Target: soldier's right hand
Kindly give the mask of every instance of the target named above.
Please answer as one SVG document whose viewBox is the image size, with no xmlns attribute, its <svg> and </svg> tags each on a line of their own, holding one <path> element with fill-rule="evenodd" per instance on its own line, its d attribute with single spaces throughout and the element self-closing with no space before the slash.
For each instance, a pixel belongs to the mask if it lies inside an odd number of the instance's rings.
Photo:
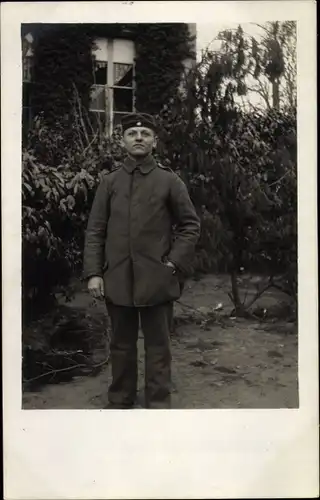
<svg viewBox="0 0 320 500">
<path fill-rule="evenodd" d="M 88 290 L 90 294 L 93 298 L 100 299 L 104 298 L 104 285 L 103 278 L 96 276 L 92 276 L 88 281 Z"/>
</svg>

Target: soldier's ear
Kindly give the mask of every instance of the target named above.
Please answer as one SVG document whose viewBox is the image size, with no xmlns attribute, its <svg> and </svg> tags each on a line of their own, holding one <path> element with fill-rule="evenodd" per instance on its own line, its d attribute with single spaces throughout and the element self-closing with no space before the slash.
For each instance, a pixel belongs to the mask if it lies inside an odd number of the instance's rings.
<svg viewBox="0 0 320 500">
<path fill-rule="evenodd" d="M 153 148 L 156 148 L 158 143 L 158 141 L 157 136 L 154 137 Z"/>
</svg>

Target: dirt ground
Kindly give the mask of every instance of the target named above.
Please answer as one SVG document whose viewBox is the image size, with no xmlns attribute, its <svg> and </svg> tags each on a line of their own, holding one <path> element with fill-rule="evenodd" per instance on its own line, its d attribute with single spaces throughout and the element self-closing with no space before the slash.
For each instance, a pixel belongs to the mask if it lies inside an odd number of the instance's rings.
<svg viewBox="0 0 320 500">
<path fill-rule="evenodd" d="M 175 330 L 172 334 L 173 380 L 172 405 L 174 409 L 261 408 L 298 408 L 298 337 L 295 323 L 281 318 L 279 310 L 285 308 L 287 299 L 281 292 L 270 289 L 254 304 L 256 315 L 253 319 L 236 318 L 231 315 L 232 305 L 227 293 L 230 289 L 228 277 L 224 276 L 208 275 L 197 280 L 193 279 L 188 282 L 180 302 L 175 303 Z M 107 402 L 107 390 L 110 379 L 110 366 L 106 363 L 103 368 L 97 375 L 78 376 L 67 382 L 45 384 L 35 390 L 24 386 L 23 397 L 23 409 L 103 409 Z M 104 305 L 100 303 L 94 307 L 90 298 L 82 286 L 78 284 L 78 289 L 73 300 L 65 305 L 77 314 L 85 312 L 94 316 L 106 316 Z M 139 341 L 139 394 L 138 399 L 143 405 L 144 367 L 143 337 L 140 332 Z M 241 285 L 243 294 L 249 299 L 262 278 L 243 278 Z"/>
</svg>

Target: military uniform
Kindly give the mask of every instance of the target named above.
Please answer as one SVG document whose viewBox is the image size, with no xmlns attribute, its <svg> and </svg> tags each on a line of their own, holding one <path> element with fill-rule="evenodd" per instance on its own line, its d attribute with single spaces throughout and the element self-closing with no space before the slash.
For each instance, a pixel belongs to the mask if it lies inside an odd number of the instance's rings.
<svg viewBox="0 0 320 500">
<path fill-rule="evenodd" d="M 106 175 L 97 190 L 90 215 L 86 234 L 84 256 L 84 277 L 99 276 L 103 278 L 105 297 L 112 326 L 111 351 L 112 383 L 109 389 L 109 401 L 115 408 L 130 408 L 134 404 L 137 387 L 137 342 L 139 322 L 139 314 L 144 335 L 145 355 L 145 395 L 147 408 L 170 408 L 170 368 L 171 364 L 169 324 L 170 311 L 174 300 L 179 298 L 182 290 L 183 274 L 191 260 L 200 231 L 200 223 L 184 183 L 174 172 L 157 164 L 151 155 L 139 161 L 127 157 L 120 168 Z M 166 259 L 175 264 L 177 272 L 165 264 Z M 176 227 L 174 234 L 172 230 L 173 223 Z"/>
</svg>

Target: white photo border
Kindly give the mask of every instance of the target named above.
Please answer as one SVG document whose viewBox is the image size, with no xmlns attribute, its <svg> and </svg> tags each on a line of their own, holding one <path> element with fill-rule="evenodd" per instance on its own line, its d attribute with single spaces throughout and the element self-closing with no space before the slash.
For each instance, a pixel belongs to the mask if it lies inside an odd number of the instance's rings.
<svg viewBox="0 0 320 500">
<path fill-rule="evenodd" d="M 316 78 L 316 4 L 312 0 L 290 1 L 256 1 L 242 1 L 194 2 L 8 2 L 1 5 L 1 32 L 2 186 L 3 324 L 4 475 L 5 499 L 20 499 L 193 498 L 268 498 L 317 496 L 319 489 L 318 466 L 318 327 L 317 247 Z M 298 211 L 299 315 L 299 409 L 257 410 L 190 410 L 110 412 L 99 410 L 21 410 L 21 98 L 21 23 L 48 22 L 52 23 L 147 22 L 182 22 L 205 23 L 210 20 L 211 24 L 257 22 L 276 20 L 297 20 L 298 36 Z"/>
</svg>

